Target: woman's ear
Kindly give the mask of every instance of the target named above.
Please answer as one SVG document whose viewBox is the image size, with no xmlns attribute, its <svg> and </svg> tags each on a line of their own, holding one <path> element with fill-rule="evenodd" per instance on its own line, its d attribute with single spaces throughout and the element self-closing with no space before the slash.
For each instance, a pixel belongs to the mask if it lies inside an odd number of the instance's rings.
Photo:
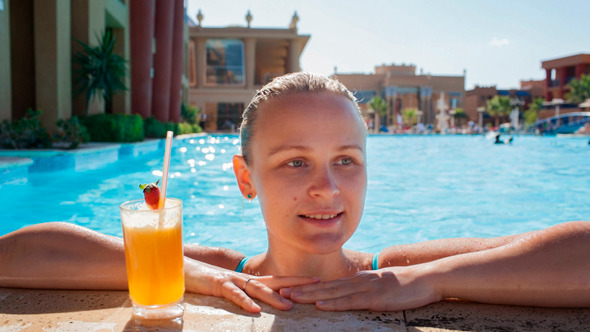
<svg viewBox="0 0 590 332">
<path fill-rule="evenodd" d="M 234 155 L 232 160 L 234 173 L 240 190 L 243 196 L 250 200 L 254 198 L 256 195 L 255 189 L 251 178 L 251 174 L 249 170 L 248 166 L 243 156 L 239 155 Z"/>
</svg>

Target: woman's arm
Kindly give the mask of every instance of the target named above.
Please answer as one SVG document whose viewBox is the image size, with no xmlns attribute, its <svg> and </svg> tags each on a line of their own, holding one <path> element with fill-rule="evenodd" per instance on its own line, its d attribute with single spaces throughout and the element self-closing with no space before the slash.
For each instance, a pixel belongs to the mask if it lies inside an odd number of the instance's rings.
<svg viewBox="0 0 590 332">
<path fill-rule="evenodd" d="M 230 249 L 218 247 L 213 247 L 203 246 L 189 243 L 184 245 L 184 255 L 192 259 L 229 270 L 235 270 L 238 265 L 245 255 L 237 251 Z"/>
<path fill-rule="evenodd" d="M 392 246 L 382 250 L 379 254 L 379 267 L 383 268 L 393 266 L 406 266 L 419 264 L 432 261 L 446 257 L 495 248 L 513 242 L 524 236 L 527 236 L 528 232 L 522 234 L 491 238 L 458 238 L 440 239 L 411 244 L 405 244 Z"/>
<path fill-rule="evenodd" d="M 0 286 L 7 287 L 73 289 L 127 289 L 127 283 L 123 242 L 120 238 L 102 234 L 86 228 L 66 223 L 45 223 L 27 227 L 0 237 Z"/>
<path fill-rule="evenodd" d="M 462 255 L 454 259 L 444 259 L 433 263 L 432 284 L 436 285 L 437 296 L 444 298 L 454 297 L 489 303 L 562 307 L 590 306 L 590 226 L 590 222 L 572 222 L 554 226 L 545 230 L 529 233 L 515 241 L 506 245 L 480 253 Z"/>
<path fill-rule="evenodd" d="M 107 235 L 74 224 L 59 222 L 32 225 L 0 237 L 0 286 L 11 287 L 86 289 L 127 289 L 126 272 L 123 239 Z M 185 244 L 185 257 L 232 270 L 237 266 L 244 254 L 228 249 Z"/>
<path fill-rule="evenodd" d="M 32 225 L 0 237 L 0 287 L 70 289 L 96 289 L 127 290 L 127 285 L 124 246 L 121 238 L 106 235 L 77 225 L 56 222 Z M 276 292 L 279 288 L 300 285 L 319 281 L 315 278 L 303 277 L 286 277 L 250 276 L 232 271 L 243 255 L 227 249 L 188 245 L 185 249 L 188 255 L 185 259 L 185 284 L 187 291 L 227 298 L 247 311 L 259 312 L 260 308 L 250 297 L 259 299 L 279 309 L 286 310 L 292 307 L 291 302 L 283 298 Z M 221 265 L 215 266 L 208 263 Z"/>
<path fill-rule="evenodd" d="M 528 233 L 517 240 L 495 248 L 451 256 L 421 264 L 403 267 L 391 267 L 373 271 L 363 271 L 350 278 L 281 290 L 281 294 L 297 302 L 314 303 L 322 310 L 370 309 L 375 310 L 400 310 L 418 307 L 448 298 L 457 298 L 487 303 L 563 307 L 590 307 L 590 222 L 571 222 L 558 225 L 539 231 Z"/>
</svg>

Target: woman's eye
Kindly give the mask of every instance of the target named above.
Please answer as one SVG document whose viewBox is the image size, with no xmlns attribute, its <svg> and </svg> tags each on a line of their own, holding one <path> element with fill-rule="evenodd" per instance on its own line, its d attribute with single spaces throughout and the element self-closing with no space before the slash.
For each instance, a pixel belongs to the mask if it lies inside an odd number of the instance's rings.
<svg viewBox="0 0 590 332">
<path fill-rule="evenodd" d="M 294 160 L 290 162 L 286 165 L 288 165 L 292 167 L 302 167 L 303 165 L 303 161 L 301 160 Z"/>
<path fill-rule="evenodd" d="M 345 165 L 350 165 L 352 162 L 352 158 L 341 158 L 340 160 L 340 164 Z"/>
</svg>

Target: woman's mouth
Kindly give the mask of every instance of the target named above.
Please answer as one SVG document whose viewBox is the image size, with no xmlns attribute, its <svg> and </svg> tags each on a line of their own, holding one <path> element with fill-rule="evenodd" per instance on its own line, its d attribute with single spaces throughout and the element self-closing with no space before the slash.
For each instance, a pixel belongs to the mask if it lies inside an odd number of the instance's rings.
<svg viewBox="0 0 590 332">
<path fill-rule="evenodd" d="M 303 214 L 298 216 L 303 219 L 307 222 L 315 225 L 322 226 L 330 226 L 340 221 L 343 214 L 343 212 L 338 213 L 320 214 Z"/>
<path fill-rule="evenodd" d="M 303 217 L 313 219 L 330 219 L 334 218 L 339 214 L 327 214 L 325 215 L 303 215 Z"/>
</svg>

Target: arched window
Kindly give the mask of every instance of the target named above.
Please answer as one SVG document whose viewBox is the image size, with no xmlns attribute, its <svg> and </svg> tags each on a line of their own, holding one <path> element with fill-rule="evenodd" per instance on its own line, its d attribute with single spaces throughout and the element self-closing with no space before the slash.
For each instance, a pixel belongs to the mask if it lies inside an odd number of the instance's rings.
<svg viewBox="0 0 590 332">
<path fill-rule="evenodd" d="M 245 81 L 244 55 L 244 45 L 241 40 L 233 39 L 208 39 L 206 42 L 206 59 L 207 63 L 205 84 L 213 86 L 228 85 L 244 85 Z"/>
</svg>

